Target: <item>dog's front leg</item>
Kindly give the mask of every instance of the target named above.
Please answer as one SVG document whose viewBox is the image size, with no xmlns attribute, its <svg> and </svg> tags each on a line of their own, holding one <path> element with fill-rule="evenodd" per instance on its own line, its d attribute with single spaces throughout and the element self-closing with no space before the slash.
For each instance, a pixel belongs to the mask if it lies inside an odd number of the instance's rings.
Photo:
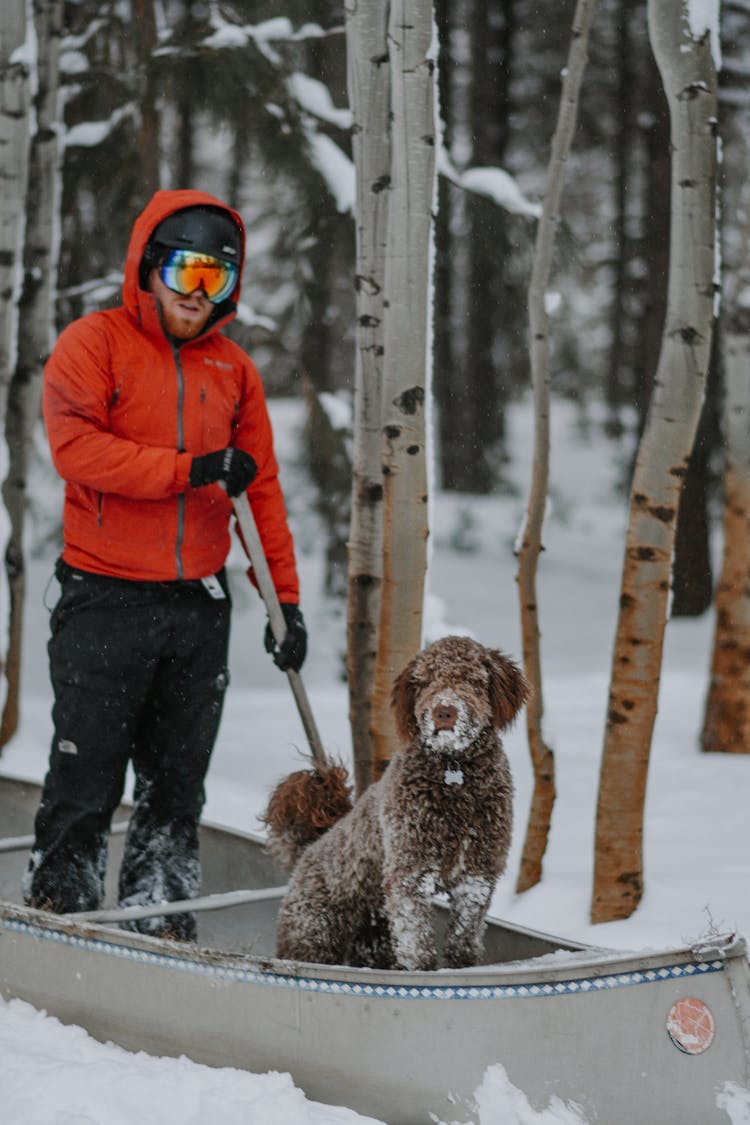
<svg viewBox="0 0 750 1125">
<path fill-rule="evenodd" d="M 387 881 L 385 895 L 385 908 L 389 924 L 396 967 L 406 970 L 434 970 L 437 966 L 437 952 L 433 925 L 431 899 L 435 892 L 436 884 L 435 878 L 428 873 L 418 877 L 394 878 Z"/>
<path fill-rule="evenodd" d="M 482 958 L 484 922 L 495 882 L 480 875 L 467 875 L 451 887 L 449 894 L 451 906 L 445 944 L 445 962 L 447 967 L 458 968 L 475 964 Z"/>
</svg>

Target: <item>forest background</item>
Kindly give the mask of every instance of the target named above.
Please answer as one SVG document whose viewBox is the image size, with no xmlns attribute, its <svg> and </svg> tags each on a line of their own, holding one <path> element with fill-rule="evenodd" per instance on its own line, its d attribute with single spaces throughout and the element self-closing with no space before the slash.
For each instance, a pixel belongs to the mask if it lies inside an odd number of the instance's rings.
<svg viewBox="0 0 750 1125">
<path fill-rule="evenodd" d="M 327 0 L 287 0 L 282 17 L 271 2 L 236 0 L 230 5 L 193 0 L 77 0 L 65 4 L 59 65 L 65 122 L 57 327 L 93 308 L 118 303 L 124 252 L 134 218 L 157 187 L 192 186 L 212 191 L 242 212 L 250 235 L 244 306 L 232 332 L 257 360 L 270 396 L 304 391 L 350 396 L 354 354 L 353 196 L 343 7 Z M 528 391 L 527 294 L 538 207 L 544 186 L 574 5 L 567 0 L 548 8 L 526 0 L 438 0 L 435 11 L 439 35 L 439 89 L 444 148 L 452 173 L 440 175 L 436 230 L 433 381 L 436 410 L 436 464 L 440 486 L 480 495 L 503 489 L 506 458 L 504 406 Z M 569 160 L 554 277 L 552 392 L 578 402 L 583 420 L 591 400 L 605 401 L 614 457 L 623 451 L 623 489 L 629 484 L 630 437 L 646 415 L 664 315 L 669 238 L 669 125 L 665 98 L 650 49 L 643 0 L 602 0 L 594 20 L 574 151 Z M 715 370 L 682 512 L 684 580 L 676 582 L 676 612 L 703 612 L 711 598 L 708 534 L 711 486 L 717 472 L 719 379 Z M 316 429 L 308 450 L 330 518 L 330 589 L 341 589 L 350 482 Z M 510 196 L 476 171 L 503 168 L 520 188 L 515 211 L 508 210 Z M 722 74 L 734 95 L 743 84 L 725 54 Z M 741 41 L 735 36 L 730 54 L 741 56 Z M 329 156 L 338 149 L 341 176 Z M 336 431 L 342 415 L 328 416 Z"/>
<path fill-rule="evenodd" d="M 59 144 L 60 164 L 56 329 L 84 312 L 118 302 L 125 249 L 133 219 L 157 187 L 194 186 L 214 192 L 241 211 L 250 232 L 244 303 L 232 332 L 259 363 L 270 396 L 304 396 L 308 409 L 305 450 L 326 535 L 325 593 L 334 601 L 345 598 L 351 481 L 350 453 L 356 314 L 354 287 L 354 190 L 343 5 L 288 2 L 281 16 L 271 4 L 80 0 L 46 7 L 61 14 L 58 63 L 63 130 L 53 122 L 35 136 Z M 575 5 L 565 2 L 548 11 L 524 0 L 439 0 L 435 7 L 441 140 L 434 245 L 432 380 L 435 484 L 459 495 L 503 495 L 512 490 L 506 424 L 509 407 L 529 391 L 527 296 L 539 212 Z M 667 103 L 648 39 L 645 1 L 601 0 L 593 24 L 573 154 L 568 158 L 549 307 L 552 396 L 570 400 L 580 416 L 579 440 L 602 425 L 624 498 L 630 484 L 634 451 L 651 399 L 666 309 L 670 232 L 670 141 Z M 702 615 L 709 609 L 715 588 L 710 545 L 722 512 L 724 460 L 722 350 L 723 321 L 718 319 L 700 428 L 682 491 L 673 566 L 671 615 Z M 743 49 L 749 38 L 747 5 L 738 1 L 723 4 L 719 135 L 724 115 L 743 116 L 747 94 Z M 60 529 L 29 495 L 33 549 L 45 549 Z M 730 261 L 744 224 L 741 209 L 723 209 L 721 233 Z M 747 168 L 729 158 L 722 167 L 726 199 L 737 196 Z M 45 273 L 27 265 L 20 309 Z M 12 388 L 6 429 L 9 445 L 18 440 Z M 37 428 L 34 457 L 45 462 L 44 440 Z M 17 369 L 14 384 L 23 389 L 30 373 Z"/>
<path fill-rule="evenodd" d="M 263 0 L 236 0 L 230 5 L 193 0 L 77 0 L 65 3 L 59 61 L 64 128 L 57 328 L 89 310 L 118 302 L 124 252 L 134 217 L 157 187 L 193 186 L 212 191 L 240 210 L 250 231 L 244 303 L 232 332 L 257 360 L 270 394 L 309 394 L 312 420 L 308 453 L 329 528 L 328 589 L 344 590 L 350 478 L 342 434 L 352 410 L 316 416 L 314 395 L 351 396 L 355 329 L 353 192 L 343 7 L 327 0 L 288 0 L 283 15 Z M 443 141 L 435 231 L 433 390 L 438 484 L 454 491 L 485 495 L 506 488 L 505 407 L 528 390 L 527 294 L 539 200 L 543 194 L 574 5 L 566 0 L 549 10 L 527 0 L 437 0 L 439 94 Z M 573 153 L 568 163 L 550 306 L 553 393 L 578 402 L 583 420 L 588 402 L 604 401 L 613 456 L 622 456 L 622 490 L 628 489 L 633 434 L 642 427 L 648 406 L 664 318 L 669 247 L 669 123 L 666 101 L 648 41 L 645 0 L 601 0 L 594 21 Z M 674 613 L 703 613 L 712 598 L 709 531 L 721 450 L 719 363 L 714 361 L 700 430 L 681 507 L 674 590 Z M 743 37 L 749 37 L 745 4 L 725 4 L 722 97 L 733 102 L 747 91 L 741 60 Z M 514 192 L 488 172 L 499 168 L 512 177 Z"/>
</svg>

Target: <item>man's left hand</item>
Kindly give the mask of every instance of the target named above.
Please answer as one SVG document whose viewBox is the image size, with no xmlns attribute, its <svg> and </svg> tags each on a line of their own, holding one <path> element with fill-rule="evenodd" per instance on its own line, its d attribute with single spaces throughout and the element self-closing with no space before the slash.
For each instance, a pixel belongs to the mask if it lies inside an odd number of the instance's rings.
<svg viewBox="0 0 750 1125">
<path fill-rule="evenodd" d="M 307 632 L 303 616 L 297 604 L 286 603 L 280 605 L 285 619 L 287 630 L 283 643 L 279 646 L 276 642 L 269 622 L 266 626 L 265 633 L 265 648 L 273 657 L 274 663 L 283 671 L 291 670 L 299 672 L 305 660 L 307 648 Z"/>
</svg>

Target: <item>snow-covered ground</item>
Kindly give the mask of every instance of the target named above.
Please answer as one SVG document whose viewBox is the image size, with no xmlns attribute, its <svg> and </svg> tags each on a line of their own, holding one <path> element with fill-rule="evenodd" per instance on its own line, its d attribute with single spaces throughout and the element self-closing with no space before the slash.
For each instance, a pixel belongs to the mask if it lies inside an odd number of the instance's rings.
<svg viewBox="0 0 750 1125">
<path fill-rule="evenodd" d="M 523 720 L 506 738 L 517 789 L 516 829 L 508 873 L 495 892 L 493 912 L 521 924 L 617 948 L 663 947 L 688 942 L 712 931 L 750 933 L 750 821 L 746 813 L 750 756 L 701 755 L 699 742 L 712 638 L 712 618 L 669 623 L 646 809 L 644 899 L 631 920 L 594 927 L 589 923 L 595 803 L 622 555 L 626 502 L 613 490 L 621 465 L 616 449 L 590 431 L 586 437 L 570 404 L 554 403 L 551 500 L 539 575 L 546 736 L 557 754 L 558 794 L 542 884 L 520 897 L 513 892 L 530 793 L 531 776 Z M 288 1077 L 213 1070 L 183 1060 L 157 1060 L 93 1042 L 79 1029 L 65 1028 L 20 1002 L 0 1003 L 0 1085 L 3 1125 L 189 1125 L 261 1125 L 330 1125 L 365 1121 L 351 1111 L 309 1103 Z M 458 629 L 521 657 L 513 545 L 524 509 L 532 433 L 529 409 L 517 408 L 510 417 L 516 495 L 480 498 L 437 495 L 432 506 L 431 562 L 426 620 L 428 639 Z M 235 610 L 232 645 L 232 683 L 208 784 L 206 819 L 256 832 L 258 815 L 274 782 L 297 765 L 306 741 L 286 684 L 261 647 L 265 616 L 234 555 Z M 346 691 L 339 678 L 344 618 L 320 597 L 321 562 L 309 487 L 292 461 L 298 404 L 278 401 L 272 407 L 291 518 L 300 551 L 304 609 L 312 641 L 304 678 L 326 747 L 344 759 L 349 753 Z M 3 754 L 0 769 L 12 775 L 42 778 L 50 735 L 50 695 L 46 674 L 44 589 L 52 569 L 50 557 L 32 563 L 21 731 Z M 476 1125 L 581 1125 L 577 1110 L 558 1104 L 534 1111 L 499 1068 L 492 1069 L 477 1094 Z M 724 1102 L 728 1123 L 750 1123 L 750 1094 L 738 1090 Z M 54 583 L 45 596 L 49 605 L 55 597 Z"/>
</svg>

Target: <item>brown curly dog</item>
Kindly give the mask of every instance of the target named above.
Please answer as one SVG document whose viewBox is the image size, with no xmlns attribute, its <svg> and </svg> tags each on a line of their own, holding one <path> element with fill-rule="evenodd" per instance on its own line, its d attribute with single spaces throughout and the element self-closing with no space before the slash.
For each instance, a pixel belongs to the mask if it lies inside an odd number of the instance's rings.
<svg viewBox="0 0 750 1125">
<path fill-rule="evenodd" d="M 442 963 L 452 968 L 474 964 L 481 958 L 485 917 L 495 884 L 505 867 L 512 829 L 512 784 L 509 765 L 497 732 L 511 724 L 530 692 L 521 670 L 505 655 L 460 635 L 437 641 L 415 656 L 394 682 L 392 701 L 403 746 L 393 757 L 381 779 L 369 787 L 347 814 L 308 844 L 298 822 L 286 826 L 268 813 L 272 852 L 294 866 L 278 920 L 278 956 L 296 960 L 412 970 L 435 969 L 439 961 L 431 900 L 436 893 L 446 892 L 450 906 Z M 313 827 L 306 837 L 312 839 L 318 830 Z"/>
</svg>

